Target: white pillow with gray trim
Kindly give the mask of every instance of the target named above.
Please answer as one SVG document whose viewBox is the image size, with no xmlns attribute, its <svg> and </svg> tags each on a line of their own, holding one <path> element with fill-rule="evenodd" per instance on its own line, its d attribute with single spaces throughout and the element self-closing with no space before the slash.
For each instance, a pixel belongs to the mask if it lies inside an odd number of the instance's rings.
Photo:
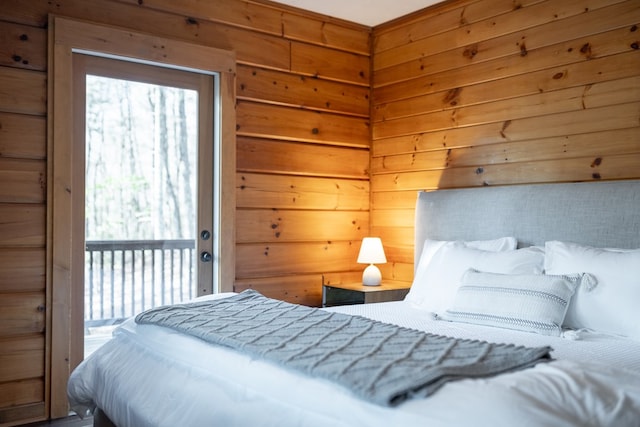
<svg viewBox="0 0 640 427">
<path fill-rule="evenodd" d="M 525 274 L 514 275 L 482 272 L 470 269 L 463 276 L 452 306 L 439 317 L 445 320 L 505 328 L 554 336 L 560 336 L 562 332 L 562 324 L 568 308 L 570 300 L 582 278 L 583 274 L 559 275 Z"/>
</svg>

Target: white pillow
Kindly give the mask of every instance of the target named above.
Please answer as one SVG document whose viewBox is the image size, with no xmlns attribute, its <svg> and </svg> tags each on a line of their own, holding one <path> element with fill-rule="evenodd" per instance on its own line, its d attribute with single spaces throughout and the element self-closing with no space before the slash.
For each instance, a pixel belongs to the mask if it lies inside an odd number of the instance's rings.
<svg viewBox="0 0 640 427">
<path fill-rule="evenodd" d="M 482 250 L 495 252 L 516 249 L 517 245 L 517 241 L 515 237 L 503 237 L 498 239 L 488 240 L 464 241 L 460 241 L 464 246 Z M 451 241 L 433 240 L 429 239 L 425 240 L 416 272 L 415 276 L 417 276 L 420 269 L 425 269 L 428 265 L 436 252 L 443 246 Z"/>
<path fill-rule="evenodd" d="M 640 340 L 640 249 L 634 250 L 603 249 L 556 241 L 550 241 L 545 243 L 545 271 L 549 274 L 564 274 L 580 272 L 589 272 L 597 279 L 597 286 L 591 291 L 580 285 L 571 301 L 564 324 L 572 328 L 586 328 L 598 331 L 626 336 Z"/>
<path fill-rule="evenodd" d="M 582 274 L 568 275 L 544 275 L 540 274 L 528 275 L 512 275 L 481 272 L 476 270 L 469 270 L 463 274 L 453 305 L 440 316 L 444 320 L 463 322 L 518 330 L 546 335 L 558 336 L 562 335 L 562 324 L 571 298 L 582 277 Z"/>
<path fill-rule="evenodd" d="M 543 270 L 544 255 L 542 250 L 534 247 L 498 252 L 486 251 L 468 247 L 460 242 L 447 242 L 437 251 L 424 269 L 419 269 L 409 292 L 405 299 L 417 307 L 439 314 L 443 313 L 452 304 L 463 273 L 470 268 L 494 273 L 517 274 L 541 274 Z"/>
</svg>

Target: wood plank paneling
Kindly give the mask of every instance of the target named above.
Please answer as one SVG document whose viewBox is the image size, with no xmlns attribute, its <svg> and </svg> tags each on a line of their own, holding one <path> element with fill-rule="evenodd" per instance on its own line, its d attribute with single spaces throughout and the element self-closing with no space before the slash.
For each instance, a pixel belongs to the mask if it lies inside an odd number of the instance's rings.
<svg viewBox="0 0 640 427">
<path fill-rule="evenodd" d="M 237 165 L 238 171 L 305 175 L 310 176 L 339 177 L 361 179 L 368 179 L 369 159 L 369 150 L 356 150 L 346 147 L 338 147 L 329 145 L 311 144 L 257 138 L 239 137 L 237 141 Z M 320 163 L 318 159 L 324 159 Z"/>
<path fill-rule="evenodd" d="M 358 118 L 328 113 L 249 102 L 239 101 L 237 108 L 237 135 L 299 141 L 329 143 L 346 146 L 361 148 L 369 148 L 369 124 L 367 119 Z"/>
<path fill-rule="evenodd" d="M 46 73 L 0 66 L 0 111 L 7 112 L 27 114 L 42 115 L 46 114 Z"/>
<path fill-rule="evenodd" d="M 636 127 L 640 106 L 636 103 L 630 103 L 557 114 L 546 118 L 545 127 L 541 127 L 537 118 L 528 118 L 462 128 L 455 128 L 432 132 L 427 132 L 375 141 L 372 148 L 373 156 L 380 156 L 437 149 L 450 149 L 512 141 L 528 140 L 533 141 L 542 138 L 582 134 L 611 130 Z"/>
<path fill-rule="evenodd" d="M 41 378 L 16 382 L 0 383 L 0 408 L 5 408 L 18 409 L 13 407 L 20 406 L 41 401 L 44 395 L 44 382 Z M 4 411 L 0 410 L 0 422 L 9 421 L 14 421 L 13 417 L 10 415 L 12 411 L 7 411 L 9 414 L 3 414 Z M 40 407 L 40 412 L 42 412 L 42 407 Z"/>
<path fill-rule="evenodd" d="M 342 22 L 338 23 L 335 19 L 319 19 L 288 12 L 282 14 L 282 31 L 284 36 L 290 39 L 303 41 L 346 51 L 367 56 L 370 56 L 370 43 L 369 32 L 359 25 L 352 24 L 347 26 Z"/>
<path fill-rule="evenodd" d="M 365 87 L 313 78 L 307 76 L 263 69 L 257 67 L 239 66 L 237 72 L 237 94 L 239 99 L 262 101 L 271 103 L 331 112 L 339 112 L 367 118 L 369 114 L 369 89 Z"/>
<path fill-rule="evenodd" d="M 584 16 L 592 14 L 599 9 L 621 2 L 621 0 L 568 0 L 560 2 L 549 0 L 524 7 L 517 8 L 508 13 L 500 13 L 496 10 L 492 16 L 484 20 L 468 24 L 461 22 L 458 27 L 449 31 L 434 34 L 428 37 L 384 51 L 375 51 L 373 57 L 373 64 L 374 70 L 381 69 L 405 62 L 409 59 L 419 56 L 427 57 L 448 50 L 465 46 L 470 46 L 483 41 L 519 31 L 528 30 L 536 33 L 539 26 L 555 21 L 559 22 L 564 21 L 565 31 L 569 31 L 570 17 L 582 16 L 579 22 L 581 28 L 584 21 Z M 610 8 L 605 18 L 614 19 L 619 17 L 615 14 L 622 13 L 620 9 Z M 494 11 L 495 0 L 491 0 L 490 4 L 485 3 L 486 9 Z"/>
<path fill-rule="evenodd" d="M 0 295 L 6 292 L 45 291 L 45 252 L 44 248 L 12 248 L 10 249 L 4 248 L 0 250 Z"/>
<path fill-rule="evenodd" d="M 41 292 L 5 294 L 0 299 L 0 336 L 5 337 L 36 333 L 43 333 L 45 325 L 45 295 Z"/>
<path fill-rule="evenodd" d="M 46 69 L 46 31 L 41 28 L 35 28 L 29 26 L 0 21 L 0 66 L 6 66 L 43 71 Z"/>
<path fill-rule="evenodd" d="M 0 112 L 0 157 L 9 158 L 36 159 L 45 159 L 46 155 L 46 119 L 42 117 L 27 115 L 4 113 Z"/>
<path fill-rule="evenodd" d="M 47 28 L 49 15 L 89 21 L 149 35 L 149 40 L 168 39 L 233 51 L 236 61 L 237 123 L 224 123 L 225 129 L 236 127 L 239 142 L 235 150 L 238 184 L 236 188 L 222 188 L 222 194 L 238 194 L 238 201 L 233 203 L 243 228 L 237 233 L 240 248 L 258 248 L 274 239 L 273 257 L 280 266 L 264 268 L 263 260 L 248 253 L 235 273 L 240 284 L 248 278 L 241 275 L 247 270 L 265 294 L 312 305 L 320 305 L 322 273 L 360 271 L 346 242 L 357 241 L 368 231 L 370 126 L 370 28 L 262 0 L 224 0 L 209 2 L 194 0 L 60 0 L 53 2 L 46 0 L 4 0 L 0 9 L 0 257 L 0 301 L 24 300 L 29 295 L 44 295 L 47 252 L 46 241 L 48 205 L 46 171 L 50 169 L 46 140 L 46 124 L 55 113 L 47 110 Z M 65 414 L 63 394 L 45 403 L 43 389 L 49 380 L 55 390 L 68 366 L 55 366 L 34 384 L 8 379 L 1 391 L 18 397 L 0 402 L 0 424 L 46 416 L 44 411 Z M 173 48 L 156 43 L 153 51 L 161 63 L 191 52 L 168 51 Z M 25 356 L 25 369 L 42 373 L 46 360 Z M 64 307 L 71 305 L 65 293 L 53 294 L 46 288 L 50 300 Z M 15 329 L 31 331 L 23 318 L 20 326 L 0 328 L 0 340 Z M 83 32 L 74 36 L 94 40 L 112 40 L 110 35 Z M 59 331 L 71 328 L 63 313 L 51 321 Z M 302 253 L 308 258 L 308 263 L 293 269 L 288 261 Z M 230 236 L 236 230 L 224 230 Z M 63 264 L 60 274 L 67 274 Z M 59 149 L 54 154 L 65 156 Z"/>
<path fill-rule="evenodd" d="M 598 157 L 623 153 L 633 154 L 640 152 L 640 128 L 625 129 L 548 138 L 544 138 L 534 141 L 527 140 L 501 143 L 500 145 L 480 145 L 453 150 L 449 149 L 428 151 L 417 153 L 378 157 L 372 159 L 372 173 L 412 171 L 426 168 L 441 169 L 449 167 L 455 167 L 518 162 L 529 160 L 547 160 L 573 157 L 577 155 Z M 530 148 L 533 143 L 536 147 L 536 151 L 532 153 Z"/>
<path fill-rule="evenodd" d="M 312 305 L 320 304 L 321 281 L 358 280 L 362 267 L 354 262 L 364 232 L 382 236 L 389 263 L 380 266 L 385 278 L 410 282 L 413 274 L 412 213 L 417 189 L 543 182 L 640 178 L 638 29 L 640 6 L 635 0 L 519 0 L 453 0 L 372 29 L 260 0 L 182 1 L 138 0 L 4 0 L 0 13 L 0 168 L 0 241 L 0 286 L 1 298 L 42 294 L 47 201 L 39 175 L 46 167 L 45 123 L 48 118 L 46 84 L 46 28 L 48 14 L 79 18 L 161 36 L 235 51 L 237 62 L 237 232 L 236 290 L 252 287 L 268 295 Z M 43 405 L 22 397 L 18 401 L 0 403 L 0 423 L 36 416 Z M 35 380 L 19 389 L 7 388 L 14 396 L 41 396 L 45 382 Z M 1 409 L 6 404 L 25 404 L 9 412 Z"/>
<path fill-rule="evenodd" d="M 238 249 L 236 270 L 238 279 L 253 278 L 263 278 L 273 276 L 285 276 L 300 275 L 325 272 L 329 269 L 333 271 L 355 271 L 360 268 L 356 262 L 360 245 L 360 240 L 355 241 L 342 241 L 302 243 L 296 243 L 238 244 Z M 294 252 L 290 248 L 295 248 Z"/>
<path fill-rule="evenodd" d="M 530 183 L 640 178 L 640 96 L 640 62 L 637 25 L 640 20 L 640 3 L 620 0 L 531 1 L 514 8 L 501 0 L 470 1 L 461 0 L 450 2 L 374 29 L 374 40 L 372 90 L 371 227 L 389 246 L 387 257 L 391 265 L 401 265 L 405 275 L 414 261 L 406 250 L 412 227 L 408 209 L 413 209 L 416 190 Z M 395 269 L 383 269 L 385 277 L 398 277 Z"/>
<path fill-rule="evenodd" d="M 237 234 L 237 243 L 254 242 L 290 242 L 329 241 L 341 239 L 346 235 L 361 239 L 367 235 L 369 228 L 369 213 L 365 211 L 318 211 L 256 210 L 241 210 L 236 217 Z"/>
<path fill-rule="evenodd" d="M 4 339 L 0 340 L 0 383 L 11 381 L 21 380 L 44 377 L 44 365 L 42 362 L 44 359 L 45 343 L 41 334 L 27 336 L 17 337 L 13 339 Z"/>
<path fill-rule="evenodd" d="M 291 48 L 291 67 L 292 71 L 299 72 L 310 76 L 328 78 L 328 79 L 358 84 L 368 87 L 370 80 L 369 57 L 340 51 L 332 51 L 312 45 L 300 43 L 292 43 Z"/>
<path fill-rule="evenodd" d="M 634 41 L 624 42 L 634 36 L 633 26 L 638 17 L 638 10 L 627 4 L 610 6 L 615 10 L 604 9 L 592 11 L 587 26 L 579 23 L 586 18 L 578 15 L 567 20 L 551 22 L 540 27 L 534 32 L 525 30 L 461 47 L 444 51 L 427 57 L 419 56 L 397 65 L 374 71 L 374 78 L 376 87 L 447 71 L 455 71 L 462 67 L 469 66 L 482 67 L 478 64 L 513 56 L 507 64 L 515 64 L 505 70 L 508 71 L 516 65 L 522 72 L 535 71 L 534 66 L 557 66 L 583 58 L 593 58 L 619 52 L 620 46 L 629 47 Z M 617 23 L 612 27 L 611 16 L 621 12 L 626 15 L 623 21 Z M 501 76 L 505 64 L 501 64 L 491 75 Z M 397 96 L 407 96 L 400 91 L 389 90 Z M 532 57 L 536 57 L 536 61 L 528 61 Z M 530 57 L 518 61 L 518 58 Z"/>
<path fill-rule="evenodd" d="M 46 209 L 44 205 L 32 204 L 0 204 L 0 247 L 44 247 L 45 241 L 45 227 L 46 219 L 45 217 Z"/>
<path fill-rule="evenodd" d="M 237 176 L 237 202 L 238 208 L 269 208 L 292 209 L 329 210 L 369 210 L 369 182 L 364 180 L 355 180 L 275 175 L 267 177 L 263 174 L 243 173 Z"/>
<path fill-rule="evenodd" d="M 19 203 L 43 203 L 45 199 L 46 187 L 46 162 L 39 160 L 5 159 L 0 158 L 0 202 Z"/>
</svg>

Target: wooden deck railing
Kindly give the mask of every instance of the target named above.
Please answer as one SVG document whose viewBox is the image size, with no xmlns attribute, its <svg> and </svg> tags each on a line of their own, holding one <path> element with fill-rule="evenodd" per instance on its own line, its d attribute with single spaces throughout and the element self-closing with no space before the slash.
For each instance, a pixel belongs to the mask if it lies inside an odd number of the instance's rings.
<svg viewBox="0 0 640 427">
<path fill-rule="evenodd" d="M 124 241 L 86 241 L 85 274 L 85 326 L 97 326 L 117 323 L 142 311 L 160 305 L 184 301 L 195 297 L 195 273 L 194 240 L 128 240 Z"/>
</svg>

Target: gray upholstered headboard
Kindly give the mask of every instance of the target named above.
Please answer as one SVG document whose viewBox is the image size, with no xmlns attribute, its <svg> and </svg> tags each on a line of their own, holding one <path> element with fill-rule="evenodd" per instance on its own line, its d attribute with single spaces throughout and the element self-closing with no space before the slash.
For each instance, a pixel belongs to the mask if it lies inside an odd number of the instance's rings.
<svg viewBox="0 0 640 427">
<path fill-rule="evenodd" d="M 549 240 L 560 240 L 599 247 L 640 248 L 640 180 L 598 182 L 520 185 L 447 190 L 419 193 L 416 208 L 415 249 L 416 266 L 425 239 L 446 240 L 482 240 L 514 235 L 521 246 L 542 245 Z"/>
</svg>

